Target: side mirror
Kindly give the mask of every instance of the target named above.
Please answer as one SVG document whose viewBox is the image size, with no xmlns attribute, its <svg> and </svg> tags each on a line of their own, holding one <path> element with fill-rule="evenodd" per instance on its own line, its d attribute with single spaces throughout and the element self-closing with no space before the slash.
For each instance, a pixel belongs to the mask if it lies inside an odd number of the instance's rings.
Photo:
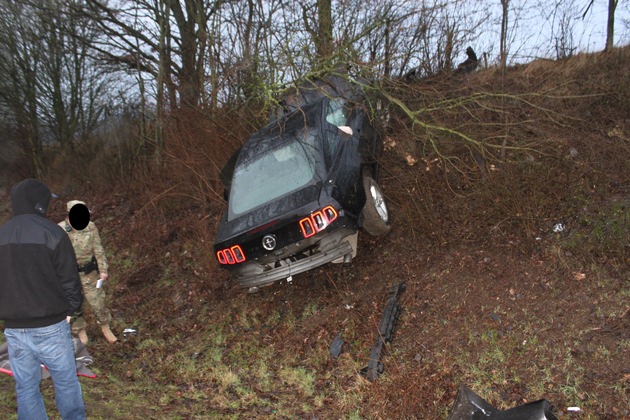
<svg viewBox="0 0 630 420">
<path fill-rule="evenodd" d="M 353 135 L 353 131 L 351 127 L 349 126 L 339 126 L 338 129 L 347 134 L 351 136 Z"/>
</svg>

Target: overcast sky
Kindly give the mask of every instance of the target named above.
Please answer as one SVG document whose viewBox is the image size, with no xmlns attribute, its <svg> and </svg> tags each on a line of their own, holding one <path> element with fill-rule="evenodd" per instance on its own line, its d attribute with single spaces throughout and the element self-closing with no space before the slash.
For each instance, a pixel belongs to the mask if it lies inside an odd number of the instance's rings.
<svg viewBox="0 0 630 420">
<path fill-rule="evenodd" d="M 559 1 L 553 0 L 511 0 L 512 8 L 510 21 L 511 39 L 509 54 L 514 62 L 526 62 L 536 58 L 556 58 L 554 45 L 561 35 L 561 27 L 569 28 L 572 36 L 567 39 L 574 49 L 574 54 L 581 52 L 598 52 L 605 48 L 608 0 L 595 0 L 593 6 L 582 19 L 590 0 L 564 0 L 560 6 L 554 6 Z M 630 0 L 620 0 L 616 10 L 614 45 L 619 46 L 630 44 Z M 500 31 L 501 4 L 500 0 L 489 0 L 495 16 L 493 27 Z M 493 34 L 492 39 L 484 45 L 480 45 L 480 50 L 491 50 L 494 56 L 498 54 L 498 44 L 499 36 Z"/>
</svg>

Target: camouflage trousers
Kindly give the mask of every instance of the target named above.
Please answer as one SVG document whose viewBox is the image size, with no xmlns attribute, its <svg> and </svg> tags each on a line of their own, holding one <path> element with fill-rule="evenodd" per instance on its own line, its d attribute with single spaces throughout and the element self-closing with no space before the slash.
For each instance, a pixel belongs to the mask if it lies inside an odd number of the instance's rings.
<svg viewBox="0 0 630 420">
<path fill-rule="evenodd" d="M 111 323 L 112 317 L 110 312 L 105 305 L 105 291 L 103 287 L 96 289 L 96 283 L 100 276 L 97 271 L 93 271 L 88 274 L 80 274 L 85 300 L 90 305 L 99 325 L 107 325 Z M 80 330 L 86 330 L 87 324 L 81 313 L 77 317 L 72 319 L 72 332 L 77 335 Z"/>
</svg>

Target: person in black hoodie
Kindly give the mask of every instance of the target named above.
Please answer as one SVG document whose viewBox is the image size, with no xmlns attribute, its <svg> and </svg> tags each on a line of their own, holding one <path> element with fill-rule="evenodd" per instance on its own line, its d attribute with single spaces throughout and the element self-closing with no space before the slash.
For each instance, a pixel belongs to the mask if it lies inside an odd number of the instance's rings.
<svg viewBox="0 0 630 420">
<path fill-rule="evenodd" d="M 46 366 L 54 382 L 57 407 L 62 419 L 86 419 L 86 413 L 80 384 L 77 377 L 75 357 L 69 322 L 74 313 L 80 310 L 83 300 L 82 288 L 78 272 L 76 258 L 71 242 L 63 229 L 45 217 L 52 194 L 46 184 L 34 179 L 26 179 L 15 185 L 11 191 L 13 217 L 0 228 L 0 320 L 4 320 L 4 334 L 7 340 L 10 364 L 16 383 L 18 419 L 46 419 L 47 415 L 39 386 L 41 379 L 41 365 Z"/>
</svg>

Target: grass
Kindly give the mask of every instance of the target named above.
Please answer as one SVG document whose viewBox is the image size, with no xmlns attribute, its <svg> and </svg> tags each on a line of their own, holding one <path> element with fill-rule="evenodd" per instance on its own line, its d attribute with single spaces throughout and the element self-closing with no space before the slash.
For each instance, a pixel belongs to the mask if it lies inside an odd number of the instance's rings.
<svg viewBox="0 0 630 420">
<path fill-rule="evenodd" d="M 624 198 L 608 204 L 591 205 L 578 215 L 575 225 L 581 228 L 569 234 L 560 241 L 564 249 L 568 251 L 582 254 L 590 254 L 600 258 L 604 257 L 608 259 L 620 258 L 622 260 L 630 251 L 630 246 L 628 240 L 630 236 L 630 198 Z"/>
<path fill-rule="evenodd" d="M 315 375 L 312 373 L 307 371 L 304 367 L 299 366 L 297 367 L 282 367 L 278 372 L 278 377 L 282 382 L 284 384 L 295 391 L 298 395 L 306 397 L 312 397 L 315 392 L 314 387 Z"/>
<path fill-rule="evenodd" d="M 301 316 L 297 317 L 289 307 L 281 318 L 276 311 L 266 317 L 256 307 L 256 302 L 243 300 L 240 305 L 220 304 L 219 312 L 233 322 L 217 322 L 195 339 L 184 339 L 180 336 L 139 338 L 137 342 L 122 344 L 125 349 L 133 347 L 137 354 L 132 359 L 112 358 L 112 364 L 125 364 L 107 372 L 98 370 L 101 346 L 93 351 L 96 361 L 94 369 L 100 374 L 97 380 L 82 379 L 85 400 L 94 418 L 147 418 L 147 411 L 157 418 L 237 418 L 244 412 L 292 418 L 328 409 L 332 401 L 344 418 L 365 418 L 367 412 L 360 407 L 373 393 L 371 384 L 357 374 L 363 363 L 361 354 L 344 352 L 331 368 L 326 341 L 315 345 L 306 355 L 278 350 L 265 343 L 264 332 L 267 324 L 261 320 L 273 320 L 276 330 L 289 335 L 300 331 L 306 323 L 326 308 L 320 304 L 308 303 L 302 308 L 295 308 Z M 571 330 L 566 336 L 577 340 L 549 343 L 537 335 L 544 323 L 532 315 L 509 331 L 491 327 L 479 328 L 472 322 L 464 328 L 468 333 L 465 346 L 457 352 L 432 352 L 426 360 L 429 365 L 460 366 L 457 376 L 485 399 L 503 409 L 515 405 L 505 399 L 509 389 L 527 387 L 529 396 L 554 395 L 565 404 L 592 410 L 602 406 L 597 390 L 584 389 L 585 371 L 571 352 L 588 331 Z M 620 295 L 608 294 L 605 277 L 593 281 L 593 286 L 606 309 L 598 308 L 598 315 L 615 320 L 619 315 L 620 305 L 627 296 L 627 289 Z M 617 350 L 600 343 L 595 345 L 591 358 L 605 365 Z M 627 401 L 627 382 L 605 385 L 622 401 Z M 390 369 L 377 386 L 397 388 L 399 376 Z M 395 359 L 404 367 L 405 349 L 395 348 L 387 357 L 390 367 Z M 15 404 L 12 392 L 0 392 L 0 404 L 14 410 Z M 448 399 L 449 391 L 439 386 L 430 391 L 436 401 Z M 510 318 L 508 312 L 500 307 L 484 306 L 482 310 Z M 52 386 L 49 380 L 43 387 L 48 402 L 52 400 Z M 365 342 L 355 337 L 352 347 L 366 347 Z M 0 381 L 4 390 L 12 380 L 4 376 Z M 449 405 L 443 405 L 436 412 L 446 416 Z M 450 327 L 440 319 L 432 320 L 446 330 Z M 629 341 L 621 342 L 622 351 L 628 351 Z M 430 334 L 428 326 L 424 324 L 421 334 Z M 522 361 L 517 367 L 509 362 L 516 358 Z"/>
<path fill-rule="evenodd" d="M 100 375 L 97 380 L 81 379 L 85 399 L 93 418 L 239 418 L 241 414 L 294 418 L 317 412 L 334 410 L 347 418 L 367 418 L 374 408 L 364 402 L 399 389 L 409 363 L 419 351 L 408 347 L 404 337 L 396 338 L 385 358 L 389 370 L 373 385 L 357 374 L 363 366 L 374 336 L 358 333 L 364 324 L 370 332 L 374 324 L 352 315 L 357 311 L 344 309 L 343 337 L 346 341 L 345 350 L 337 360 L 332 361 L 328 348 L 332 335 L 318 337 L 322 329 L 305 329 L 332 309 L 316 299 L 263 312 L 260 301 L 239 294 L 234 301 L 218 302 L 212 310 L 200 311 L 197 316 L 216 320 L 194 335 L 170 327 L 165 334 L 139 335 L 113 350 L 102 343 L 91 350 L 95 360 L 94 370 Z M 621 377 L 612 383 L 585 384 L 588 373 L 574 350 L 585 347 L 592 364 L 608 365 L 630 351 L 630 340 L 620 340 L 615 348 L 605 342 L 596 342 L 588 348 L 589 337 L 597 328 L 566 324 L 563 333 L 552 341 L 547 333 L 549 313 L 543 316 L 534 308 L 511 306 L 514 300 L 483 303 L 478 309 L 484 316 L 481 320 L 470 317 L 463 320 L 439 312 L 435 318 L 406 306 L 398 328 L 404 331 L 417 325 L 417 340 L 429 347 L 422 367 L 455 383 L 464 383 L 499 409 L 514 407 L 513 394 L 524 394 L 533 399 L 546 397 L 564 406 L 578 406 L 591 413 L 605 410 L 620 410 L 621 405 L 628 402 L 628 382 Z M 610 323 L 620 318 L 626 305 L 630 290 L 627 285 L 613 292 L 619 281 L 595 264 L 594 274 L 578 284 L 585 290 L 578 292 L 597 302 L 592 311 L 594 318 Z M 442 417 L 448 415 L 453 389 L 439 384 L 429 390 L 430 399 L 441 404 L 434 404 L 433 412 Z M 423 342 L 423 338 L 448 333 L 453 343 L 461 333 L 465 345 L 444 350 Z M 15 404 L 10 377 L 0 377 L 0 404 L 14 411 Z M 438 274 L 427 272 L 425 278 L 444 284 L 460 274 L 455 266 Z M 51 382 L 46 380 L 43 386 L 50 412 L 54 413 Z M 561 285 L 563 273 L 559 270 L 544 280 L 544 284 Z M 601 397 L 605 392 L 614 395 L 618 403 L 604 402 Z M 452 310 L 463 311 L 467 306 L 451 306 Z M 199 323 L 201 319 L 192 318 L 189 323 Z M 462 292 L 462 296 L 470 298 L 471 292 Z M 100 362 L 109 359 L 110 368 Z M 523 284 L 510 287 L 523 290 Z"/>
</svg>

